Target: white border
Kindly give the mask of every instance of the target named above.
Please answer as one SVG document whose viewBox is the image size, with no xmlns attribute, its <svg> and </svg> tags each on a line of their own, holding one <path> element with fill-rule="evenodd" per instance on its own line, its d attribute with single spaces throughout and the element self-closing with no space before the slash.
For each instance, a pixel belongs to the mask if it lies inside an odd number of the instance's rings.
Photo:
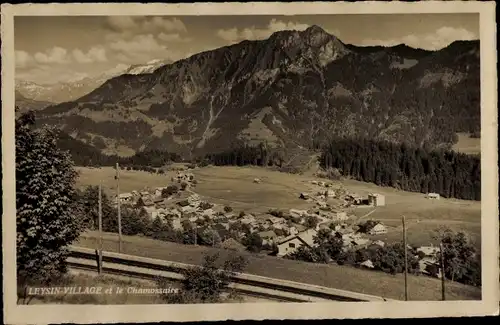
<svg viewBox="0 0 500 325">
<path fill-rule="evenodd" d="M 495 2 L 482 2 L 436 1 L 409 3 L 372 1 L 353 3 L 208 3 L 186 4 L 30 4 L 1 5 L 2 69 L 2 153 L 3 175 L 3 247 L 5 323 L 49 323 L 76 322 L 80 323 L 113 322 L 198 321 L 204 320 L 283 319 L 368 318 L 400 318 L 495 315 L 499 311 L 498 230 L 497 186 L 498 182 L 497 165 L 497 98 Z M 14 97 L 14 50 L 13 17 L 17 15 L 29 16 L 74 15 L 224 15 L 364 14 L 399 14 L 431 13 L 480 13 L 481 95 L 481 135 L 482 199 L 481 203 L 482 219 L 482 255 L 483 281 L 481 301 L 411 302 L 355 303 L 355 308 L 350 308 L 352 303 L 339 302 L 329 303 L 286 303 L 270 305 L 266 303 L 197 305 L 137 305 L 115 306 L 84 306 L 46 305 L 16 306 L 15 255 L 15 214 Z"/>
</svg>

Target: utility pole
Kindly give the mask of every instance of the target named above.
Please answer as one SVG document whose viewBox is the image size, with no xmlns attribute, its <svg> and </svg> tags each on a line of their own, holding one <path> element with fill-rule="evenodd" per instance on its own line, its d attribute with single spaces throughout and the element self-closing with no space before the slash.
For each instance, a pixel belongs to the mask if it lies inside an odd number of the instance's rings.
<svg viewBox="0 0 500 325">
<path fill-rule="evenodd" d="M 406 231 L 405 216 L 402 217 L 403 228 L 403 232 L 404 252 L 404 272 L 405 292 L 405 301 L 408 301 L 408 281 L 407 283 L 408 269 L 407 250 L 407 240 Z"/>
<path fill-rule="evenodd" d="M 444 253 L 443 244 L 441 241 L 440 246 L 440 257 L 441 271 L 441 275 L 442 293 L 442 300 L 444 301 L 446 300 L 445 293 L 445 277 L 444 258 Z"/>
<path fill-rule="evenodd" d="M 115 178 L 117 182 L 117 205 L 118 225 L 119 241 L 119 245 L 118 252 L 121 253 L 122 251 L 122 236 L 121 217 L 121 209 L 120 204 L 121 206 L 120 197 L 119 177 L 119 165 L 120 164 L 116 163 L 116 174 Z"/>
<path fill-rule="evenodd" d="M 98 262 L 98 273 L 101 274 L 102 272 L 102 250 L 103 246 L 102 227 L 102 182 L 100 182 L 99 187 L 98 209 L 98 217 L 99 237 L 99 241 Z"/>
</svg>

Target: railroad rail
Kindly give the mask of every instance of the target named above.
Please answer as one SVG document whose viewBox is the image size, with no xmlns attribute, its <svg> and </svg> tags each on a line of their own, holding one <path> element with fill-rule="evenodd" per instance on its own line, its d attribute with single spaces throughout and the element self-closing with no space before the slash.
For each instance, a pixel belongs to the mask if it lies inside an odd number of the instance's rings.
<svg viewBox="0 0 500 325">
<path fill-rule="evenodd" d="M 325 287 L 279 279 L 263 277 L 251 274 L 239 273 L 231 277 L 232 282 L 229 287 L 244 295 L 264 298 L 270 300 L 293 302 L 316 302 L 339 301 L 394 301 L 382 297 Z M 146 280 L 153 280 L 158 277 L 162 277 L 172 281 L 179 281 L 183 279 L 182 271 L 195 265 L 193 265 L 111 252 L 103 250 L 102 267 L 103 273 L 111 275 L 131 277 Z M 68 264 L 71 269 L 97 272 L 98 269 L 95 250 L 76 246 L 70 246 L 70 255 L 68 259 Z"/>
</svg>

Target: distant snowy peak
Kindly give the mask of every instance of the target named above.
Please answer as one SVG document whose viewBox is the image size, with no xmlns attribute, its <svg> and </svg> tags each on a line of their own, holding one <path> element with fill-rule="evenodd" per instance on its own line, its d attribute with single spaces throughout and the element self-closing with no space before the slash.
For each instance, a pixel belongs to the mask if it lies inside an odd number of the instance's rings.
<svg viewBox="0 0 500 325">
<path fill-rule="evenodd" d="M 130 68 L 125 71 L 125 74 L 128 74 L 135 75 L 153 73 L 154 71 L 164 65 L 172 63 L 172 61 L 168 60 L 152 60 L 145 64 L 135 65 L 130 66 Z"/>
</svg>

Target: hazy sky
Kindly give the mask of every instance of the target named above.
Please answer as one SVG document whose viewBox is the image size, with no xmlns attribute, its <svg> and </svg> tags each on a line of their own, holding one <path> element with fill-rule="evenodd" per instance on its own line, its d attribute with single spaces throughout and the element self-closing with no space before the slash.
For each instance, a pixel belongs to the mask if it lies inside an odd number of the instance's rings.
<svg viewBox="0 0 500 325">
<path fill-rule="evenodd" d="M 273 32 L 286 29 L 302 30 L 311 25 L 316 24 L 346 43 L 358 45 L 395 45 L 404 43 L 410 46 L 433 50 L 442 48 L 456 40 L 479 39 L 479 14 L 419 14 L 345 15 L 250 16 L 156 16 L 58 16 L 54 17 L 40 16 L 15 17 L 16 78 L 41 83 L 49 83 L 76 80 L 87 76 L 91 77 L 132 64 L 139 64 L 158 59 L 178 60 L 199 52 L 238 42 L 244 39 L 265 39 Z"/>
</svg>

